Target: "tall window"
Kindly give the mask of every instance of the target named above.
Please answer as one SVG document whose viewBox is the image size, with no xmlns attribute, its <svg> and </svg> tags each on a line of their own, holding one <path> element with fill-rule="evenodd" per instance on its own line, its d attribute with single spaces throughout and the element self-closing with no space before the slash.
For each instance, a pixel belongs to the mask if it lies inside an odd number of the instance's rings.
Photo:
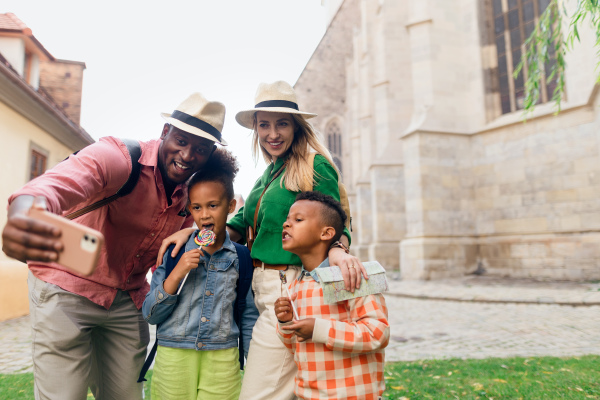
<svg viewBox="0 0 600 400">
<path fill-rule="evenodd" d="M 341 130 L 339 125 L 337 121 L 332 121 L 327 125 L 326 130 L 327 144 L 328 148 L 332 155 L 333 160 L 341 174 L 342 171 L 342 147 Z"/>
<path fill-rule="evenodd" d="M 45 172 L 46 168 L 46 163 L 47 157 L 42 153 L 35 150 L 31 150 L 31 159 L 30 180 L 31 180 L 41 175 Z"/>
<path fill-rule="evenodd" d="M 513 73 L 521 58 L 523 44 L 533 31 L 540 15 L 547 7 L 551 0 L 492 0 L 494 36 L 497 51 L 498 67 L 498 76 L 501 108 L 503 114 L 515 111 L 523 108 L 524 94 L 524 76 L 526 72 L 524 67 L 517 79 L 513 79 Z M 541 102 L 546 102 L 550 100 L 555 87 L 555 83 L 541 84 Z M 546 65 L 546 72 L 551 65 Z"/>
</svg>

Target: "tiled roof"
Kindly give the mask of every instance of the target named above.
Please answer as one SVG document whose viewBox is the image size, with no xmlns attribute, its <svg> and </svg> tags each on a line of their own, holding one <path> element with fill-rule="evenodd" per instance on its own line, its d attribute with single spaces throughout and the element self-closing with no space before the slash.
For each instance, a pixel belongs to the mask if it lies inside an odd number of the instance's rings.
<svg viewBox="0 0 600 400">
<path fill-rule="evenodd" d="M 19 105 L 16 109 L 23 114 L 23 109 L 29 110 L 37 107 L 56 119 L 64 132 L 63 136 L 56 136 L 53 129 L 46 131 L 67 145 L 80 148 L 95 141 L 79 124 L 74 122 L 63 109 L 59 107 L 51 96 L 40 87 L 36 90 L 28 84 L 22 76 L 16 71 L 5 57 L 0 52 L 0 82 L 7 85 L 2 89 L 10 88 L 14 96 L 20 99 L 32 99 L 13 103 Z M 27 46 L 35 46 L 51 61 L 56 60 L 33 35 L 31 29 L 12 13 L 0 14 L 0 35 L 22 37 L 25 41 Z M 62 61 L 76 63 L 86 65 L 83 63 L 72 61 Z M 2 78 L 7 78 L 3 83 Z M 34 105 L 29 107 L 29 103 Z M 23 108 L 24 103 L 27 107 Z"/>
<path fill-rule="evenodd" d="M 17 17 L 12 13 L 7 13 L 3 14 L 0 14 L 0 29 L 8 30 L 12 30 L 21 32 L 27 35 L 32 35 L 31 29 L 30 29 Z"/>
<path fill-rule="evenodd" d="M 33 46 L 37 48 L 42 52 L 44 56 L 51 60 L 54 60 L 54 58 L 35 37 L 32 33 L 32 30 L 25 25 L 14 13 L 0 13 L 0 37 L 4 31 L 5 32 L 12 35 L 22 35 L 29 46 Z"/>
<path fill-rule="evenodd" d="M 13 70 L 8 63 L 0 62 L 0 82 L 2 92 L 8 88 L 12 94 L 8 96 L 9 101 L 7 104 L 26 116 L 29 115 L 27 110 L 35 109 L 39 110 L 54 119 L 58 124 L 50 124 L 49 129 L 43 128 L 47 125 L 40 125 L 45 131 L 49 133 L 57 139 L 70 147 L 79 149 L 95 141 L 81 126 L 74 122 L 49 98 L 26 83 L 20 75 Z M 19 99 L 12 104 L 10 99 Z M 63 133 L 57 137 L 56 132 Z M 1 94 L 6 96 L 8 91 Z M 6 103 L 5 98 L 0 101 Z"/>
</svg>

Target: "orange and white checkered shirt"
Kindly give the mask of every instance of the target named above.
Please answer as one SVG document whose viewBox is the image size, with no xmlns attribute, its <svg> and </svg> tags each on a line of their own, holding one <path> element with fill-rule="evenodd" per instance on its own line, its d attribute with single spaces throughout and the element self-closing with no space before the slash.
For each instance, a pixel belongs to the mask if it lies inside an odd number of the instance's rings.
<svg viewBox="0 0 600 400">
<path fill-rule="evenodd" d="M 389 341 L 389 324 L 387 319 L 388 313 L 384 297 L 380 294 L 366 296 L 339 302 L 331 305 L 326 305 L 323 300 L 323 291 L 320 285 L 310 274 L 304 273 L 290 284 L 290 293 L 298 293 L 295 303 L 300 319 L 315 318 L 315 326 L 312 339 L 299 343 L 293 333 L 280 329 L 287 324 L 278 324 L 277 333 L 284 344 L 294 355 L 298 370 L 295 380 L 295 394 L 302 399 L 378 399 L 385 389 L 384 374 L 384 349 Z"/>
</svg>

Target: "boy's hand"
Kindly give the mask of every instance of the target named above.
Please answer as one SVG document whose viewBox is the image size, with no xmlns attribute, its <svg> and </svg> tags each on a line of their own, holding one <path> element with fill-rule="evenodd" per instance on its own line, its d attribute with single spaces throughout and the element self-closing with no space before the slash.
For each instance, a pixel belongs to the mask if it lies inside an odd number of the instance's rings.
<svg viewBox="0 0 600 400">
<path fill-rule="evenodd" d="M 289 325 L 283 326 L 280 328 L 282 329 L 294 331 L 294 333 L 297 337 L 299 342 L 303 342 L 307 340 L 312 339 L 314 328 L 315 322 L 315 318 L 308 318 L 297 321 Z"/>
<path fill-rule="evenodd" d="M 293 320 L 293 312 L 291 302 L 295 300 L 298 294 L 293 293 L 291 299 L 287 297 L 281 297 L 276 300 L 274 310 L 277 318 L 281 323 L 289 322 Z"/>
</svg>

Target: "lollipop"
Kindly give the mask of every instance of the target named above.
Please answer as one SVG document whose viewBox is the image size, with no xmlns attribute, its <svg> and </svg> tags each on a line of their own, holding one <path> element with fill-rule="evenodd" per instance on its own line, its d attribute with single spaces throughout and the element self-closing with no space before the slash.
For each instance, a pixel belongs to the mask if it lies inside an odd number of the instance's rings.
<svg viewBox="0 0 600 400">
<path fill-rule="evenodd" d="M 285 286 L 288 296 L 290 299 L 293 311 L 293 314 L 296 319 L 296 320 L 300 320 L 299 316 L 298 315 L 297 310 L 295 306 L 293 301 L 291 299 L 291 294 L 287 285 L 287 278 L 284 271 L 280 270 L 279 272 L 281 281 L 283 286 Z"/>
<path fill-rule="evenodd" d="M 202 247 L 206 247 L 211 245 L 215 242 L 216 236 L 213 231 L 207 229 L 203 229 L 198 233 L 194 239 L 194 241 L 198 246 Z M 177 295 L 179 295 L 189 275 L 189 271 L 182 281 L 177 291 Z"/>
<path fill-rule="evenodd" d="M 206 229 L 204 229 L 200 231 L 194 239 L 195 243 L 199 246 L 206 247 L 211 245 L 215 242 L 216 236 L 214 232 L 210 230 Z"/>
</svg>

